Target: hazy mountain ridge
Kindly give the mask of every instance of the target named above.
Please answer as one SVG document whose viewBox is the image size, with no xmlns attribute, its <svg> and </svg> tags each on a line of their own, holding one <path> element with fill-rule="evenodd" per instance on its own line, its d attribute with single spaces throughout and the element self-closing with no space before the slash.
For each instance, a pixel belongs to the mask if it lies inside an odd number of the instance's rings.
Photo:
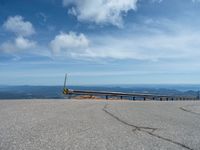
<svg viewBox="0 0 200 150">
<path fill-rule="evenodd" d="M 127 86 L 127 88 L 124 84 L 123 86 L 69 86 L 70 89 L 88 90 L 105 91 L 125 92 L 130 93 L 134 92 L 141 93 L 149 93 L 161 95 L 184 96 L 197 96 L 198 92 L 198 90 L 193 90 L 196 89 L 190 90 L 189 90 L 191 87 L 188 86 L 188 91 L 186 86 L 185 89 L 184 91 L 173 85 L 170 89 L 168 84 L 167 86 L 166 84 L 166 88 L 164 88 L 164 85 L 157 85 L 157 89 L 156 86 L 151 85 L 147 86 L 143 85 Z M 0 86 L 0 99 L 35 99 L 33 98 L 40 99 L 52 99 L 50 98 L 57 99 L 61 99 L 65 97 L 62 93 L 63 87 L 61 86 Z"/>
</svg>

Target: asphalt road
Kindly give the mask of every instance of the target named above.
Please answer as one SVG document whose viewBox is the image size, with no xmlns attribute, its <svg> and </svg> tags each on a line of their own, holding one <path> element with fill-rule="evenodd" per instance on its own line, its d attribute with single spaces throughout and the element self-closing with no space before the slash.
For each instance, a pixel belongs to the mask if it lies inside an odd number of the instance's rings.
<svg viewBox="0 0 200 150">
<path fill-rule="evenodd" d="M 102 150 L 106 149 L 111 150 L 200 150 L 200 102 L 195 101 L 181 102 L 141 102 L 119 101 L 94 101 L 62 100 L 13 100 L 5 101 L 0 101 L 0 150 L 83 150 Z"/>
</svg>

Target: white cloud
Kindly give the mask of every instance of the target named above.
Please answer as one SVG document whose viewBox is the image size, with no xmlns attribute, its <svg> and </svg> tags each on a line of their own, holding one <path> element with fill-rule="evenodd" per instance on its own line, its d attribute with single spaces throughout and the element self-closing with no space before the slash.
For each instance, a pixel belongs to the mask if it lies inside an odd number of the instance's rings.
<svg viewBox="0 0 200 150">
<path fill-rule="evenodd" d="M 13 41 L 9 41 L 5 42 L 0 46 L 0 50 L 2 50 L 2 51 L 10 53 L 17 52 L 33 48 L 36 46 L 36 42 L 29 40 L 23 37 L 20 36 L 18 37 Z"/>
<path fill-rule="evenodd" d="M 51 42 L 51 46 L 54 52 L 60 54 L 61 50 L 65 50 L 66 54 L 61 53 L 63 57 L 71 57 L 79 59 L 94 59 L 92 60 L 105 59 L 107 60 L 112 59 L 122 59 L 146 60 L 150 61 L 169 60 L 191 60 L 200 58 L 200 53 L 199 49 L 200 45 L 200 34 L 194 27 L 192 28 L 184 26 L 184 27 L 180 24 L 172 22 L 169 20 L 152 20 L 145 24 L 132 25 L 131 24 L 132 28 L 125 29 L 120 33 L 111 34 L 109 33 L 102 35 L 89 35 L 87 39 L 83 34 L 83 40 L 80 40 L 80 38 L 77 38 L 77 35 L 73 33 L 68 34 L 62 33 L 56 36 L 54 40 Z M 87 41 L 85 42 L 79 42 L 81 41 Z M 159 28 L 156 27 L 159 26 Z"/>
<path fill-rule="evenodd" d="M 0 46 L 0 50 L 6 52 L 10 53 L 14 53 L 22 51 L 31 49 L 35 47 L 36 47 L 36 42 L 28 39 L 26 38 L 28 37 L 35 33 L 35 30 L 31 22 L 27 21 L 24 21 L 24 18 L 21 16 L 17 16 L 19 15 L 12 17 L 10 17 L 4 22 L 3 27 L 8 31 L 12 32 L 16 34 L 16 37 L 14 37 L 14 40 L 10 40 L 3 42 Z"/>
<path fill-rule="evenodd" d="M 95 45 L 94 47 L 90 47 L 89 50 L 85 51 L 85 53 L 77 53 L 77 57 L 103 58 L 124 59 L 147 60 L 155 61 L 163 59 L 172 59 L 176 60 L 180 59 L 195 58 L 200 56 L 199 48 L 200 46 L 200 38 L 199 34 L 193 32 L 189 32 L 187 33 L 181 33 L 173 35 L 162 34 L 152 35 L 144 35 L 139 37 L 136 35 L 121 36 L 113 37 L 108 36 L 101 39 L 98 38 L 96 42 L 99 43 L 99 39 L 101 41 L 101 45 Z"/>
<path fill-rule="evenodd" d="M 29 40 L 22 37 L 17 37 L 15 40 L 15 44 L 18 49 L 27 49 L 35 46 L 37 44 L 33 41 Z"/>
<path fill-rule="evenodd" d="M 79 21 L 86 21 L 93 22 L 97 24 L 112 24 L 119 27 L 122 27 L 123 23 L 123 17 L 128 11 L 132 10 L 136 10 L 137 6 L 136 7 L 137 3 L 138 0 L 63 0 L 63 5 L 66 6 L 72 6 L 70 10 L 68 12 L 73 15 L 76 16 Z"/>
<path fill-rule="evenodd" d="M 64 52 L 68 54 L 79 53 L 79 51 L 80 51 L 87 48 L 89 44 L 89 41 L 85 35 L 81 33 L 79 35 L 73 32 L 65 33 L 62 32 L 56 36 L 50 43 L 50 48 L 51 46 L 52 51 L 55 55 L 59 55 L 60 53 Z"/>
<path fill-rule="evenodd" d="M 30 24 L 32 23 L 28 21 L 24 21 L 24 18 L 21 16 L 20 16 L 16 15 L 18 16 L 9 17 L 5 23 L 4 22 L 3 26 L 6 30 L 14 33 L 18 35 L 19 36 L 29 36 L 35 33 L 35 30 L 32 24 Z"/>
</svg>

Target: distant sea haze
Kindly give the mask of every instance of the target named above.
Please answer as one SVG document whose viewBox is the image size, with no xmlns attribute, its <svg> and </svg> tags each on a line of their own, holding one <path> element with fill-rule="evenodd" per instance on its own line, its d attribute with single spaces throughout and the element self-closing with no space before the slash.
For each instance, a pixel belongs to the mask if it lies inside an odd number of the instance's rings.
<svg viewBox="0 0 200 150">
<path fill-rule="evenodd" d="M 161 84 L 157 85 L 153 84 L 144 85 L 146 84 L 128 85 L 123 84 L 125 85 L 120 84 L 122 85 L 109 85 L 99 86 L 101 85 L 95 86 L 70 86 L 67 88 L 74 89 L 83 90 L 104 91 L 125 92 L 129 93 L 134 92 L 147 93 L 158 94 L 178 96 L 197 96 L 200 88 L 200 85 L 195 85 L 189 84 L 191 85 L 181 84 Z M 49 99 L 53 98 L 54 99 L 61 99 L 66 97 L 62 94 L 63 86 L 0 86 L 0 99 Z"/>
</svg>

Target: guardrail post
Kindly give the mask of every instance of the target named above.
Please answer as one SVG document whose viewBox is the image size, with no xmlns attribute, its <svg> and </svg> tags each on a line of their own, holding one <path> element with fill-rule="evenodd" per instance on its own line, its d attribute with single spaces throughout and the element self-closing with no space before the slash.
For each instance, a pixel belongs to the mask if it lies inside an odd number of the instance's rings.
<svg viewBox="0 0 200 150">
<path fill-rule="evenodd" d="M 73 95 L 69 94 L 68 97 L 68 99 L 71 99 L 71 96 Z"/>
</svg>

